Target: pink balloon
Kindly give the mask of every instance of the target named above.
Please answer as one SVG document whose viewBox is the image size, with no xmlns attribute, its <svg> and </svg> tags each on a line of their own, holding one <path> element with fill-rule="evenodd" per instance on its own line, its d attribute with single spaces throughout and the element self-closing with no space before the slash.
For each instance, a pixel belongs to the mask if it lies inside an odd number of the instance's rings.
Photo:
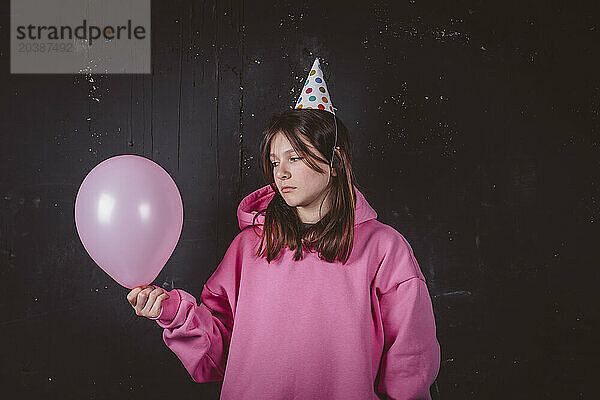
<svg viewBox="0 0 600 400">
<path fill-rule="evenodd" d="M 88 173 L 78 191 L 75 203 L 75 222 L 78 234 L 86 250 L 96 264 L 121 285 L 130 289 L 150 283 L 157 277 L 171 255 L 179 239 L 183 223 L 183 206 L 178 188 L 168 173 L 157 164 L 146 158 L 134 155 L 120 155 L 101 162 Z"/>
</svg>

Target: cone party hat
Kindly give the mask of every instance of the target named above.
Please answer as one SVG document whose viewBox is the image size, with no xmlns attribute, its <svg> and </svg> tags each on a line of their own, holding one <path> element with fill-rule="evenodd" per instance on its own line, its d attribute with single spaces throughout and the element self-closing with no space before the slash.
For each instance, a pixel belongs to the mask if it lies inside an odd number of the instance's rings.
<svg viewBox="0 0 600 400">
<path fill-rule="evenodd" d="M 324 79 L 320 63 L 318 58 L 316 58 L 309 73 L 300 95 L 296 103 L 295 109 L 320 109 L 328 111 L 335 115 L 335 107 L 332 106 L 330 94 Z"/>
</svg>

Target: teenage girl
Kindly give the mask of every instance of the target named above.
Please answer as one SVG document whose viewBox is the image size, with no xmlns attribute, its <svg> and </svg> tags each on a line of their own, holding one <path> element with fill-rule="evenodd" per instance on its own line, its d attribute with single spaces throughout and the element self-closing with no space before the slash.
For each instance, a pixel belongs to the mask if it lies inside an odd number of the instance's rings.
<svg viewBox="0 0 600 400">
<path fill-rule="evenodd" d="M 376 213 L 356 186 L 351 164 L 352 145 L 345 125 L 332 113 L 318 109 L 293 109 L 276 116 L 265 131 L 261 147 L 261 164 L 268 184 L 245 197 L 237 209 L 240 229 L 217 268 L 204 286 L 198 304 L 192 295 L 179 288 L 166 292 L 154 285 L 134 288 L 127 296 L 137 315 L 153 318 L 162 329 L 164 342 L 173 351 L 196 382 L 223 380 L 221 400 L 306 399 L 430 399 L 429 389 L 439 371 L 440 351 L 431 301 L 425 279 L 406 239 L 392 227 L 378 221 Z"/>
</svg>

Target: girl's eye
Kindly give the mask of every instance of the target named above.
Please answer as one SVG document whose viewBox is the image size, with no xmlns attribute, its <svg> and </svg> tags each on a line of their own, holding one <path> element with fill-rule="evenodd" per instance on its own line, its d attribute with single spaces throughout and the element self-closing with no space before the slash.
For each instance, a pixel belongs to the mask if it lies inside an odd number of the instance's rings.
<svg viewBox="0 0 600 400">
<path fill-rule="evenodd" d="M 294 161 L 302 159 L 302 157 L 292 157 L 289 159 Z M 276 165 L 274 165 L 278 162 L 271 162 L 271 164 L 274 168 Z"/>
</svg>

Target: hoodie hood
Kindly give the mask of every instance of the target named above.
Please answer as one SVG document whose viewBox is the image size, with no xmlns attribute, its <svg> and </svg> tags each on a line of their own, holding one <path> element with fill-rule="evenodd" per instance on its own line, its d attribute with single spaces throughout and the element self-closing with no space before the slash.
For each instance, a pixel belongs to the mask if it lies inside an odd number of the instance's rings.
<svg viewBox="0 0 600 400">
<path fill-rule="evenodd" d="M 242 230 L 248 226 L 252 225 L 254 218 L 258 211 L 266 208 L 275 195 L 274 191 L 269 184 L 256 190 L 245 197 L 240 203 L 237 210 L 237 214 L 240 228 Z M 369 204 L 361 192 L 354 186 L 356 197 L 355 220 L 355 226 L 366 221 L 377 218 L 377 213 Z M 256 224 L 262 228 L 265 218 L 263 214 L 259 214 L 256 218 Z"/>
</svg>

